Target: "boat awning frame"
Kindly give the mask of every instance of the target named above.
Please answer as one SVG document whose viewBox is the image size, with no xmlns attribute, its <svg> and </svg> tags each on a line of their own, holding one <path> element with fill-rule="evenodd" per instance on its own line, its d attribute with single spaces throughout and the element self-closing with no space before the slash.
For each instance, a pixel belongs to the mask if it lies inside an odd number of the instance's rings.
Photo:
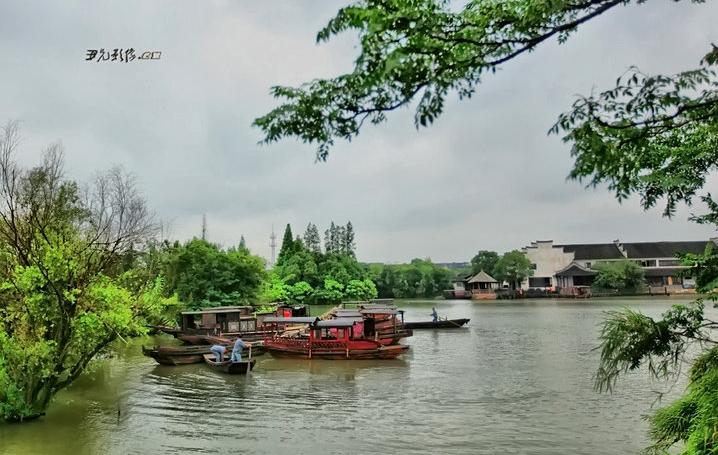
<svg viewBox="0 0 718 455">
<path fill-rule="evenodd" d="M 286 317 L 272 316 L 268 316 L 263 319 L 264 323 L 289 324 L 311 324 L 315 322 L 319 318 L 315 317 Z"/>
</svg>

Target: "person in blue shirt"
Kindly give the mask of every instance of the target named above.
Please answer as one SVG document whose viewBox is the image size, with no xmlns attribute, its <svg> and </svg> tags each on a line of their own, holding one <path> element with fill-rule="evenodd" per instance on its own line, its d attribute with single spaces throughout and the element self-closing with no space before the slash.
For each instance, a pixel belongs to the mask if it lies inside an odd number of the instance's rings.
<svg viewBox="0 0 718 455">
<path fill-rule="evenodd" d="M 437 322 L 438 320 L 438 315 L 436 311 L 435 307 L 432 307 L 432 314 L 433 322 Z"/>
<path fill-rule="evenodd" d="M 214 354 L 216 363 L 217 362 L 222 362 L 223 360 L 224 354 L 226 351 L 226 347 L 222 345 L 212 345 L 210 349 L 213 354 Z"/>
<path fill-rule="evenodd" d="M 239 335 L 234 344 L 231 356 L 231 361 L 236 363 L 237 362 L 241 362 L 242 360 L 241 356 L 243 348 L 247 347 L 249 345 L 243 341 Z"/>
</svg>

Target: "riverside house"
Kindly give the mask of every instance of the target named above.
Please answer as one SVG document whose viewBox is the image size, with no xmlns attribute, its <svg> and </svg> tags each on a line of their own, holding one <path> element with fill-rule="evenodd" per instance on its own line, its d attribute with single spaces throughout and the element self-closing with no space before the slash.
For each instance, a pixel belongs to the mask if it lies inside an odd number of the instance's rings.
<svg viewBox="0 0 718 455">
<path fill-rule="evenodd" d="M 475 299 L 496 299 L 496 292 L 499 287 L 499 282 L 482 270 L 481 271 L 467 280 L 467 286 L 472 298 Z"/>
<path fill-rule="evenodd" d="M 624 260 L 632 260 L 639 264 L 644 270 L 648 285 L 652 288 L 660 288 L 661 292 L 682 292 L 695 286 L 693 279 L 680 276 L 686 267 L 680 265 L 677 255 L 681 253 L 702 253 L 709 243 L 717 244 L 718 237 L 704 241 L 672 241 L 625 243 L 615 240 L 611 243 L 593 244 L 555 244 L 550 240 L 533 242 L 523 250 L 533 266 L 533 275 L 522 283 L 522 289 L 538 289 L 569 288 L 579 286 L 590 286 L 597 272 L 591 268 L 597 263 Z"/>
</svg>

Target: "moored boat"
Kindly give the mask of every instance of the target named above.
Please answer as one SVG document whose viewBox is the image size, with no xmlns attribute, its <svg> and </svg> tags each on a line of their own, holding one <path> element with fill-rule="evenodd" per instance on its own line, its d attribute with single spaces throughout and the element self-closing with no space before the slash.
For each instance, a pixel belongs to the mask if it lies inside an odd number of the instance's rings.
<svg viewBox="0 0 718 455">
<path fill-rule="evenodd" d="M 196 363 L 201 363 L 203 360 L 203 354 L 210 352 L 210 346 L 156 346 L 149 348 L 142 345 L 142 353 L 146 356 L 152 358 L 160 364 L 173 366 Z"/>
<path fill-rule="evenodd" d="M 142 345 L 142 351 L 145 356 L 153 358 L 160 364 L 173 366 L 196 363 L 201 363 L 203 360 L 203 355 L 210 353 L 211 345 L 207 344 L 206 345 L 186 346 L 156 346 L 149 348 Z M 261 344 L 253 344 L 252 351 L 253 356 L 261 355 L 267 352 Z M 231 342 L 225 343 L 214 343 L 230 346 Z"/>
<path fill-rule="evenodd" d="M 356 309 L 336 308 L 330 314 L 337 319 L 352 320 L 356 321 L 354 332 L 358 332 L 363 333 L 365 339 L 373 339 L 379 342 L 383 345 L 391 345 L 396 344 L 403 338 L 412 336 L 412 331 L 405 326 L 403 319 L 404 312 L 389 304 L 360 304 Z"/>
<path fill-rule="evenodd" d="M 253 369 L 255 365 L 255 359 L 249 359 L 245 361 L 237 362 L 233 362 L 230 360 L 224 360 L 221 362 L 217 362 L 213 353 L 203 355 L 203 358 L 206 364 L 218 371 L 229 374 L 241 374 L 245 375 Z"/>
<path fill-rule="evenodd" d="M 409 322 L 405 322 L 405 327 L 412 329 L 428 329 L 461 328 L 471 320 L 467 318 L 463 318 L 461 319 L 447 319 L 435 321 L 425 321 Z"/>
<path fill-rule="evenodd" d="M 181 312 L 181 327 L 175 328 L 160 326 L 153 326 L 158 330 L 165 332 L 190 345 L 216 344 L 211 337 L 228 338 L 233 338 L 240 334 L 245 341 L 258 341 L 272 334 L 263 325 L 264 314 L 258 316 L 253 314 L 254 308 L 250 306 L 225 306 L 208 308 L 201 310 Z M 306 306 L 296 306 L 278 305 L 273 314 L 280 315 L 290 314 L 294 315 L 301 314 L 306 314 Z"/>
<path fill-rule="evenodd" d="M 315 358 L 340 360 L 351 359 L 394 359 L 408 350 L 410 346 L 402 345 L 392 345 L 386 346 L 377 340 L 364 338 L 363 333 L 355 333 L 354 328 L 357 321 L 349 318 L 337 318 L 339 319 L 321 320 L 317 319 L 311 322 L 305 322 L 308 335 L 298 333 L 294 336 L 282 336 L 276 335 L 270 338 L 265 338 L 264 345 L 268 352 L 274 356 L 283 357 Z M 300 322 L 294 318 L 293 324 Z"/>
</svg>

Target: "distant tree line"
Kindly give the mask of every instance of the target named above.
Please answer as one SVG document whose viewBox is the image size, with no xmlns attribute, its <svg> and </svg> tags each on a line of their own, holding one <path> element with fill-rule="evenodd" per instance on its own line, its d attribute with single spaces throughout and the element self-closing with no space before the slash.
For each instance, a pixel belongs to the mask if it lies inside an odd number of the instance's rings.
<svg viewBox="0 0 718 455">
<path fill-rule="evenodd" d="M 443 290 L 450 288 L 451 282 L 456 272 L 435 264 L 429 259 L 413 259 L 409 264 L 384 264 L 374 263 L 369 265 L 369 270 L 372 281 L 376 284 L 379 298 L 431 298 L 441 295 Z"/>
</svg>

